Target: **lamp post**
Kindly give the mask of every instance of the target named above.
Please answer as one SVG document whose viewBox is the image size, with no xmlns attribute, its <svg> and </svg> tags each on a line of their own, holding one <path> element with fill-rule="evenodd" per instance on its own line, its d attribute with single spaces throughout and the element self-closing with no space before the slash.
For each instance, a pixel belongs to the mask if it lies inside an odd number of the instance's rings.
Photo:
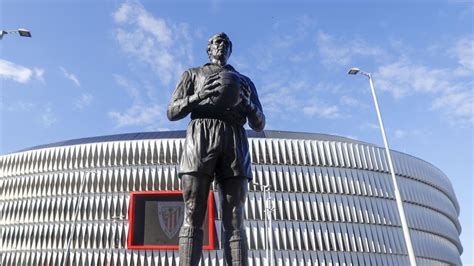
<svg viewBox="0 0 474 266">
<path fill-rule="evenodd" d="M 393 165 L 393 163 L 385 131 L 380 111 L 373 82 L 371 73 L 364 72 L 357 68 L 351 68 L 348 72 L 349 75 L 361 74 L 368 77 L 370 85 L 375 107 L 384 143 L 391 175 L 394 188 L 394 192 L 396 200 L 397 206 L 402 226 L 403 233 L 405 242 L 407 249 L 410 262 L 410 265 L 416 266 L 416 260 L 411 240 L 408 226 L 399 189 Z"/>
<path fill-rule="evenodd" d="M 265 203 L 264 214 L 265 241 L 264 246 L 266 253 L 266 261 L 265 265 L 274 266 L 273 241 L 273 236 L 272 219 L 273 211 L 275 210 L 272 197 L 271 196 L 271 185 L 264 185 L 254 182 L 253 185 L 260 187 L 263 191 Z"/>
<path fill-rule="evenodd" d="M 29 30 L 22 28 L 20 28 L 16 30 L 1 30 L 0 33 L 0 40 L 3 39 L 3 36 L 9 34 L 18 34 L 22 37 L 32 37 L 31 32 Z"/>
</svg>

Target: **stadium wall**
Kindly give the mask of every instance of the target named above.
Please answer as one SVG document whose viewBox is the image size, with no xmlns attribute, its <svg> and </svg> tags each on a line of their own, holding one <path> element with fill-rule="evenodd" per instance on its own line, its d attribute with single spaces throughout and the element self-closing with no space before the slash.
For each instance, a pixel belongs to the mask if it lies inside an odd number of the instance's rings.
<svg viewBox="0 0 474 266">
<path fill-rule="evenodd" d="M 73 140 L 40 146 L 0 156 L 0 265 L 62 265 L 70 233 L 74 231 L 69 259 L 71 265 L 178 265 L 178 250 L 137 250 L 127 248 L 130 192 L 180 190 L 180 183 L 177 177 L 177 164 L 183 148 L 185 131 L 165 132 L 126 134 Z M 277 265 L 405 265 L 409 264 L 384 149 L 368 143 L 330 135 L 287 132 L 265 131 L 261 133 L 249 132 L 254 182 L 263 185 L 270 185 L 274 209 L 272 217 L 273 256 Z M 418 158 L 394 151 L 393 158 L 418 265 L 460 265 L 462 250 L 460 239 L 459 206 L 450 181 L 438 168 Z M 250 265 L 266 265 L 266 236 L 264 220 L 265 199 L 261 186 L 250 184 L 245 213 L 245 224 L 250 251 L 249 258 Z M 223 257 L 220 242 L 220 213 L 217 199 L 215 229 L 217 241 L 216 249 L 203 251 L 203 265 L 222 265 Z M 75 206 L 80 203 L 76 227 L 73 231 Z M 80 187 L 85 177 L 83 200 L 80 200 Z"/>
</svg>

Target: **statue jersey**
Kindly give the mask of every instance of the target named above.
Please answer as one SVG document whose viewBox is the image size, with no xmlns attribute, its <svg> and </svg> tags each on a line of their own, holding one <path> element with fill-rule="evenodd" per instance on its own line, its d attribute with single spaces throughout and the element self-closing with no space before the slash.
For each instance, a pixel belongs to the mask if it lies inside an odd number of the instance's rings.
<svg viewBox="0 0 474 266">
<path fill-rule="evenodd" d="M 227 106 L 217 105 L 215 99 L 209 98 L 203 100 L 197 104 L 191 104 L 188 98 L 199 92 L 203 87 L 208 76 L 221 71 L 231 71 L 237 73 L 249 86 L 251 90 L 251 100 L 254 106 L 261 112 L 261 105 L 255 87 L 250 79 L 240 74 L 230 65 L 220 66 L 209 63 L 201 67 L 191 68 L 184 72 L 175 90 L 168 109 L 168 114 L 173 119 L 181 119 L 191 112 L 191 121 L 188 125 L 185 143 L 180 163 L 179 175 L 195 172 L 204 173 L 215 179 L 238 177 L 252 178 L 251 164 L 247 136 L 243 126 L 247 120 L 247 114 L 243 105 Z"/>
</svg>

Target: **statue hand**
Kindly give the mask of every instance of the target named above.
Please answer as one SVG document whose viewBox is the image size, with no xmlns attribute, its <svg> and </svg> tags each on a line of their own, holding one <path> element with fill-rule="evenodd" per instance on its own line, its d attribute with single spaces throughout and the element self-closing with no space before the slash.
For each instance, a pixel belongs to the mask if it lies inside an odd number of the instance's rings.
<svg viewBox="0 0 474 266">
<path fill-rule="evenodd" d="M 249 111 L 253 109 L 253 105 L 251 101 L 251 91 L 250 87 L 247 82 L 243 79 L 241 79 L 242 84 L 241 89 L 240 98 L 241 96 L 241 103 L 245 109 L 245 110 Z"/>
<path fill-rule="evenodd" d="M 220 92 L 218 88 L 219 85 L 222 85 L 218 81 L 219 77 L 217 72 L 207 77 L 203 87 L 197 94 L 200 101 L 201 101 L 208 98 L 212 96 L 216 96 L 220 94 Z"/>
</svg>

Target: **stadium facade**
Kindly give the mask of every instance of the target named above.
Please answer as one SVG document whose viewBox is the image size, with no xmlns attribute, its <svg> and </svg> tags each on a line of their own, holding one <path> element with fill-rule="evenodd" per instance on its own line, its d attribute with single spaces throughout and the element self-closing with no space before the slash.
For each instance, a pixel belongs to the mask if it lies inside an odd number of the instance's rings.
<svg viewBox="0 0 474 266">
<path fill-rule="evenodd" d="M 69 259 L 71 265 L 178 265 L 178 251 L 170 249 L 130 249 L 127 245 L 129 233 L 129 201 L 131 192 L 148 191 L 175 191 L 180 189 L 177 166 L 184 142 L 185 131 L 126 134 L 79 139 L 35 147 L 6 155 L 0 157 L 0 265 L 62 265 L 69 237 L 74 230 Z M 368 143 L 331 135 L 270 131 L 249 133 L 254 181 L 262 185 L 270 185 L 274 208 L 272 227 L 273 256 L 277 265 L 408 265 L 409 263 L 384 149 Z M 420 159 L 395 151 L 393 158 L 418 265 L 459 265 L 462 248 L 459 238 L 461 228 L 458 218 L 460 209 L 450 181 L 438 168 Z M 249 258 L 250 265 L 266 265 L 266 256 L 265 207 L 267 203 L 261 186 L 250 185 L 245 214 L 245 225 L 250 249 Z M 222 265 L 223 257 L 220 243 L 220 216 L 217 205 L 215 219 L 216 249 L 203 251 L 203 265 Z M 81 203 L 74 231 L 75 206 Z M 86 181 L 81 202 L 80 190 L 82 178 Z"/>
</svg>

